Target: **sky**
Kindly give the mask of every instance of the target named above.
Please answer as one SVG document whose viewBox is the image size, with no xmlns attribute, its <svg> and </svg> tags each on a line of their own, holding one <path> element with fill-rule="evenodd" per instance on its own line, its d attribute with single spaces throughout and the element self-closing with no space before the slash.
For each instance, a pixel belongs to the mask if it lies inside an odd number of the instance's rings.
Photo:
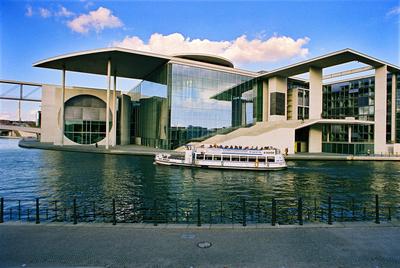
<svg viewBox="0 0 400 268">
<path fill-rule="evenodd" d="M 65 1 L 15 1 L 1 0 L 0 5 L 0 79 L 56 84 L 61 84 L 61 71 L 32 67 L 32 63 L 54 56 L 77 51 L 116 46 L 149 51 L 172 55 L 181 52 L 197 52 L 215 54 L 225 57 L 233 61 L 236 67 L 252 71 L 269 70 L 345 48 L 350 48 L 400 66 L 400 1 L 229 1 L 93 1 L 87 0 Z M 106 84 L 106 77 L 73 73 L 67 73 L 67 86 L 87 86 L 104 88 Z M 0 101 L 0 119 L 16 119 L 17 101 Z M 36 112 L 40 107 L 36 104 L 23 103 L 22 119 L 33 119 Z M 120 78 L 119 87 L 123 90 L 129 90 L 138 82 Z M 9 89 L 3 85 L 0 89 L 0 95 Z"/>
</svg>

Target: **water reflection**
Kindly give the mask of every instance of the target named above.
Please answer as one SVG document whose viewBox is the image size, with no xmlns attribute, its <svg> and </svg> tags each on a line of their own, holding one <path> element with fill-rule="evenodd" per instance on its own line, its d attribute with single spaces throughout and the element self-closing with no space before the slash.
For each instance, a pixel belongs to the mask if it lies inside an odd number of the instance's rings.
<svg viewBox="0 0 400 268">
<path fill-rule="evenodd" d="M 33 199 L 37 197 L 54 200 L 64 200 L 76 198 L 99 202 L 116 198 L 127 203 L 138 200 L 143 203 L 151 204 L 155 198 L 161 202 L 168 200 L 203 200 L 231 202 L 243 198 L 255 200 L 269 200 L 273 197 L 283 199 L 302 197 L 306 200 L 325 200 L 329 194 L 336 200 L 347 200 L 353 197 L 358 200 L 372 200 L 374 194 L 379 194 L 385 203 L 399 206 L 400 188 L 400 163 L 388 162 L 338 162 L 332 161 L 324 162 L 308 161 L 289 162 L 288 170 L 272 172 L 261 172 L 197 169 L 161 166 L 154 166 L 152 157 L 121 156 L 21 149 L 17 147 L 17 141 L 0 139 L 0 152 L 1 156 L 0 167 L 0 195 L 6 199 Z"/>
</svg>

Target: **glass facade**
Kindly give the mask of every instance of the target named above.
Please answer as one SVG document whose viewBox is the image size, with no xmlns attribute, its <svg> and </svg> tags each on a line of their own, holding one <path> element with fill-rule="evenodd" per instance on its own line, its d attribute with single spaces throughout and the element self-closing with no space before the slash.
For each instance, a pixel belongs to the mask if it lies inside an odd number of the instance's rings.
<svg viewBox="0 0 400 268">
<path fill-rule="evenodd" d="M 309 90 L 300 88 L 298 88 L 298 101 L 297 106 L 298 112 L 297 110 L 298 118 L 296 118 L 300 120 L 305 119 L 309 119 Z"/>
<path fill-rule="evenodd" d="M 396 118 L 395 123 L 396 121 L 396 128 L 395 126 L 396 132 L 396 143 L 400 143 L 400 74 L 398 74 L 397 77 L 396 98 Z"/>
<path fill-rule="evenodd" d="M 357 120 L 374 121 L 375 108 L 374 103 L 374 77 L 355 80 L 323 86 L 323 118 L 330 119 L 344 119 L 347 117 L 352 117 Z M 373 153 L 374 129 L 374 125 L 351 125 L 351 143 L 349 143 L 349 125 L 323 125 L 323 152 L 359 154 L 369 153 Z"/>
<path fill-rule="evenodd" d="M 396 78 L 397 78 L 396 88 L 395 92 L 396 96 L 395 97 L 395 124 L 396 140 L 394 141 L 391 140 L 391 124 L 392 108 L 391 110 L 392 104 L 392 74 L 390 73 L 388 74 L 387 83 L 387 118 L 386 122 L 387 127 L 386 132 L 386 138 L 388 143 L 400 143 L 400 75 L 398 74 Z"/>
<path fill-rule="evenodd" d="M 65 104 L 65 118 L 64 133 L 67 138 L 74 142 L 81 144 L 93 144 L 104 139 L 106 135 L 106 103 L 97 97 L 89 95 L 79 95 L 68 100 Z M 110 130 L 112 125 L 110 121 Z M 110 119 L 112 117 L 110 111 Z"/>
<path fill-rule="evenodd" d="M 179 64 L 167 64 L 155 72 L 131 91 L 129 95 L 133 101 L 132 107 L 131 142 L 153 147 L 173 149 L 192 141 L 200 140 L 218 133 L 226 133 L 235 128 L 252 124 L 262 113 L 256 111 L 253 104 L 258 102 L 261 106 L 262 101 L 256 98 L 259 88 L 256 80 L 249 76 Z"/>
<path fill-rule="evenodd" d="M 169 65 L 165 65 L 154 72 L 137 86 L 129 92 L 132 101 L 131 128 L 131 143 L 136 144 L 159 148 L 169 148 L 168 132 L 169 120 L 168 87 L 168 71 Z"/>
</svg>

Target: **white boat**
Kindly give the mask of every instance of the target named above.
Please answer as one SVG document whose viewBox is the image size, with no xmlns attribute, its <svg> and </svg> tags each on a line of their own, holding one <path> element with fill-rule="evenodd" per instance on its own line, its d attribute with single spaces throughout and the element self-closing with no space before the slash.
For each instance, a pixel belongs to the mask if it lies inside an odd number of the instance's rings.
<svg viewBox="0 0 400 268">
<path fill-rule="evenodd" d="M 155 156 L 155 164 L 166 165 L 207 168 L 226 169 L 253 170 L 258 170 L 262 171 L 269 170 L 279 170 L 287 168 L 287 165 L 283 156 L 278 149 L 257 150 L 251 149 L 216 148 L 211 148 L 187 146 L 185 150 L 185 155 L 180 157 L 178 156 L 172 156 L 167 153 L 160 153 Z"/>
</svg>

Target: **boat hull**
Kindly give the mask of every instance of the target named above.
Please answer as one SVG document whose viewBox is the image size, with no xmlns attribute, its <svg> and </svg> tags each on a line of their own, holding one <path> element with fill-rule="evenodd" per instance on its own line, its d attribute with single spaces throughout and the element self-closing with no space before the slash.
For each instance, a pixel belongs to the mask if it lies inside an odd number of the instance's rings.
<svg viewBox="0 0 400 268">
<path fill-rule="evenodd" d="M 162 160 L 155 160 L 155 164 L 170 166 L 181 166 L 185 167 L 202 168 L 216 169 L 241 170 L 262 171 L 283 170 L 287 168 L 287 165 L 281 165 L 279 166 L 277 165 L 265 167 L 246 167 L 242 166 L 222 165 L 218 165 L 198 164 L 190 164 L 175 162 L 168 161 Z"/>
</svg>

